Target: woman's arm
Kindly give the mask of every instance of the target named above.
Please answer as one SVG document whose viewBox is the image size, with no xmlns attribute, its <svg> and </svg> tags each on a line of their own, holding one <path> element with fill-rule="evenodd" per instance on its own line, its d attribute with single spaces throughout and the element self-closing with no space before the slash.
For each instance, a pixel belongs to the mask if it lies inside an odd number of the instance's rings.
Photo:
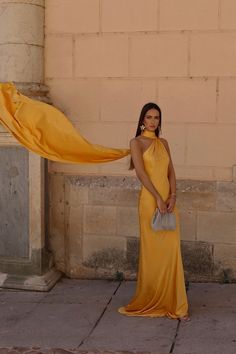
<svg viewBox="0 0 236 354">
<path fill-rule="evenodd" d="M 146 189 L 153 195 L 157 202 L 157 205 L 161 213 L 165 213 L 167 210 L 167 206 L 154 186 L 145 170 L 144 164 L 143 162 L 142 151 L 140 143 L 135 139 L 132 139 L 130 143 L 131 155 L 134 165 L 136 173 L 137 176 Z"/>
<path fill-rule="evenodd" d="M 174 168 L 171 156 L 170 149 L 168 143 L 165 139 L 162 138 L 161 140 L 163 143 L 168 153 L 170 160 L 168 168 L 168 177 L 170 185 L 170 190 L 169 197 L 167 201 L 167 210 L 171 212 L 174 208 L 176 200 L 176 177 Z"/>
</svg>

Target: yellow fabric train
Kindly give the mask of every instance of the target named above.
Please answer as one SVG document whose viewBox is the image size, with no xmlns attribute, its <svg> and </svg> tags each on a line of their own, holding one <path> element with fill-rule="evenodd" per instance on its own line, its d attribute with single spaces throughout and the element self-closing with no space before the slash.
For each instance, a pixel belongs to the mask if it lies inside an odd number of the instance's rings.
<svg viewBox="0 0 236 354">
<path fill-rule="evenodd" d="M 40 155 L 45 158 L 56 161 L 71 163 L 100 163 L 107 162 L 119 159 L 131 153 L 128 149 L 120 149 L 110 148 L 99 145 L 91 144 L 79 134 L 64 114 L 51 105 L 31 99 L 21 94 L 16 88 L 13 83 L 0 83 L 0 123 L 23 145 L 30 150 Z"/>
</svg>

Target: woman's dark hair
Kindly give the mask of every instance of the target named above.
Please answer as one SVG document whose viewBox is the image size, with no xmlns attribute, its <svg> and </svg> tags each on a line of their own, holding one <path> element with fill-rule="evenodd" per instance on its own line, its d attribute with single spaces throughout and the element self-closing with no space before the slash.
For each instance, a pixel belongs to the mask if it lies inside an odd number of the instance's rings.
<svg viewBox="0 0 236 354">
<path fill-rule="evenodd" d="M 155 129 L 155 134 L 158 138 L 160 133 L 162 120 L 162 115 L 160 107 L 157 104 L 150 102 L 146 104 L 145 104 L 142 109 L 140 115 L 137 128 L 135 137 L 141 135 L 142 129 L 141 131 L 141 126 L 143 123 L 146 113 L 151 109 L 156 109 L 159 113 L 160 118 L 158 126 L 156 130 Z M 131 170 L 134 169 L 134 165 L 132 159 L 132 157 L 130 161 L 130 165 L 129 169 Z"/>
</svg>

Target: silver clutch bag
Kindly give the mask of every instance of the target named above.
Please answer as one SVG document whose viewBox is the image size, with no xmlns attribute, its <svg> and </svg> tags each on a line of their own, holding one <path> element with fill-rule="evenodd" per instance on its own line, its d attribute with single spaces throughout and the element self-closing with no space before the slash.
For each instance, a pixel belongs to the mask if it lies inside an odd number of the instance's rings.
<svg viewBox="0 0 236 354">
<path fill-rule="evenodd" d="M 171 213 L 167 212 L 163 214 L 161 214 L 158 208 L 157 208 L 154 213 L 151 222 L 151 226 L 154 231 L 169 230 L 175 230 L 176 228 L 176 218 L 174 213 L 172 211 Z"/>
</svg>

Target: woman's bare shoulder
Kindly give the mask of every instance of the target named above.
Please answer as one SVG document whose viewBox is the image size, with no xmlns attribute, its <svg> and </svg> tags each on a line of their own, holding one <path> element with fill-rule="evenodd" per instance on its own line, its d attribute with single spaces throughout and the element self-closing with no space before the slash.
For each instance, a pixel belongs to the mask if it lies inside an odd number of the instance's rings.
<svg viewBox="0 0 236 354">
<path fill-rule="evenodd" d="M 142 140 L 142 138 L 139 134 L 139 136 L 135 137 L 130 140 L 130 144 L 134 144 L 135 145 L 136 144 L 137 145 L 138 143 L 139 145 Z"/>
<path fill-rule="evenodd" d="M 161 141 L 166 148 L 168 152 L 169 150 L 169 145 L 167 140 L 163 138 L 160 138 Z"/>
<path fill-rule="evenodd" d="M 142 137 L 140 136 L 133 138 L 130 140 L 130 148 L 132 149 L 136 149 L 141 150 L 142 148 Z"/>
<path fill-rule="evenodd" d="M 161 137 L 159 139 L 164 143 L 168 143 L 166 139 Z"/>
<path fill-rule="evenodd" d="M 164 138 L 160 138 L 161 142 L 165 145 L 168 146 L 168 141 Z"/>
</svg>

